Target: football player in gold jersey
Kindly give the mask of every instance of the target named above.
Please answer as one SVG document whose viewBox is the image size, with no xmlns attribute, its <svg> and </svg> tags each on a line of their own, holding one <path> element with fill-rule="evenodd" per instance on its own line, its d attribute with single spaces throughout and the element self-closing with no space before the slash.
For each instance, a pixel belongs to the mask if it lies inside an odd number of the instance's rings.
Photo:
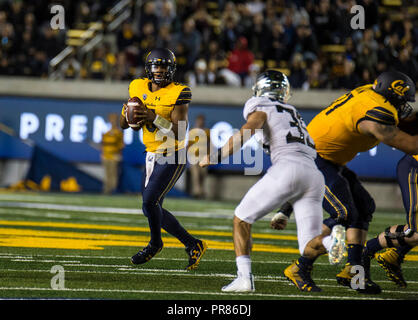
<svg viewBox="0 0 418 320">
<path fill-rule="evenodd" d="M 384 72 L 376 79 L 375 83 L 359 87 L 337 99 L 329 106 L 323 110 L 308 124 L 307 128 L 314 141 L 318 155 L 316 161 L 318 167 L 324 175 L 326 186 L 323 208 L 330 214 L 330 218 L 324 220 L 323 231 L 323 236 L 329 235 L 333 227 L 338 224 L 342 224 L 346 229 L 346 240 L 348 255 L 348 261 L 344 268 L 337 276 L 338 283 L 351 288 L 351 280 L 354 275 L 352 267 L 356 265 L 361 265 L 361 257 L 363 248 L 367 235 L 368 227 L 375 209 L 374 200 L 362 185 L 354 172 L 347 168 L 346 164 L 354 158 L 357 153 L 369 150 L 381 142 L 410 154 L 418 154 L 418 136 L 412 136 L 398 129 L 397 125 L 400 119 L 408 116 L 412 109 L 408 102 L 415 101 L 415 84 L 408 76 L 399 72 Z M 366 277 L 364 287 L 360 286 L 357 290 L 363 293 L 381 293 L 380 287 Z M 304 265 L 296 263 L 292 265 L 296 278 L 298 268 L 310 268 L 315 259 L 308 261 L 304 259 Z M 313 241 L 311 250 L 317 250 Z M 318 249 L 318 256 L 322 253 Z"/>
<path fill-rule="evenodd" d="M 406 254 L 414 247 L 418 245 L 418 155 L 409 155 L 407 154 L 399 160 L 397 167 L 397 178 L 401 191 L 404 206 L 406 214 L 406 224 L 390 226 L 376 237 L 367 241 L 363 250 L 362 259 L 366 272 L 370 272 L 370 260 L 376 257 L 377 262 L 385 271 L 387 276 L 397 285 L 404 288 L 407 284 L 403 276 L 401 265 Z M 400 123 L 399 127 L 401 130 L 413 135 L 418 134 L 418 115 L 416 111 L 409 117 Z M 382 253 L 375 254 L 385 248 L 391 248 Z"/>
<path fill-rule="evenodd" d="M 186 270 L 191 270 L 197 267 L 207 247 L 205 242 L 194 237 L 185 230 L 171 213 L 162 207 L 165 195 L 169 192 L 183 172 L 186 164 L 185 141 L 188 113 L 188 106 L 191 100 L 191 91 L 189 87 L 172 81 L 176 68 L 176 57 L 170 50 L 163 48 L 158 48 L 149 52 L 146 58 L 145 65 L 147 77 L 133 80 L 129 86 L 129 97 L 138 97 L 147 108 L 136 111 L 138 122 L 143 131 L 143 142 L 146 148 L 146 165 L 143 184 L 142 197 L 142 208 L 144 215 L 148 218 L 151 239 L 148 245 L 131 258 L 132 264 L 144 264 L 164 248 L 161 233 L 161 227 L 175 237 L 185 245 L 189 260 Z M 120 124 L 123 129 L 129 128 L 126 118 L 126 106 L 124 105 L 120 118 Z"/>
</svg>

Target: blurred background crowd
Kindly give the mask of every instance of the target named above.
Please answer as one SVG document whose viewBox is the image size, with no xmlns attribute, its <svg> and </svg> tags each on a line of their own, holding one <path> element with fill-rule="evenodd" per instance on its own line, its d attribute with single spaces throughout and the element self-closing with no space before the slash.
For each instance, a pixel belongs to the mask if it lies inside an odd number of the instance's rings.
<svg viewBox="0 0 418 320">
<path fill-rule="evenodd" d="M 363 0 L 359 1 L 331 0 L 269 0 L 265 1 L 187 0 L 157 0 L 153 1 L 130 1 L 131 15 L 113 32 L 104 34 L 104 39 L 81 58 L 75 54 L 63 62 L 59 69 L 61 78 L 100 79 L 112 81 L 128 80 L 144 75 L 144 55 L 153 47 L 168 47 L 177 55 L 177 80 L 193 86 L 219 84 L 250 87 L 257 73 L 267 68 L 279 68 L 288 74 L 292 87 L 308 90 L 312 88 L 351 89 L 361 84 L 371 83 L 379 72 L 392 68 L 403 72 L 418 81 L 418 1 Z M 0 75 L 49 77 L 49 62 L 67 46 L 68 30 L 85 28 L 89 23 L 100 21 L 105 23 L 109 10 L 119 2 L 110 0 L 94 1 L 0 0 Z M 50 8 L 52 4 L 61 4 L 65 9 L 65 30 L 53 30 L 50 26 L 51 15 Z M 353 29 L 349 23 L 355 14 L 349 11 L 355 5 L 361 5 L 365 11 L 365 29 Z"/>
</svg>

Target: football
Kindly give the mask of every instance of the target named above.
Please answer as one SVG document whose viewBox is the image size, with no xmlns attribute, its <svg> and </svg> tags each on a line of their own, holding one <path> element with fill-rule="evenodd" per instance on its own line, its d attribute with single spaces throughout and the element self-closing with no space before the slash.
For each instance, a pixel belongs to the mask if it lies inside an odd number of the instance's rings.
<svg viewBox="0 0 418 320">
<path fill-rule="evenodd" d="M 138 123 L 139 119 L 135 116 L 135 110 L 145 109 L 145 107 L 142 101 L 137 97 L 133 97 L 128 100 L 127 105 L 127 110 L 126 112 L 128 125 L 132 128 L 134 129 L 138 129 L 141 127 Z"/>
</svg>

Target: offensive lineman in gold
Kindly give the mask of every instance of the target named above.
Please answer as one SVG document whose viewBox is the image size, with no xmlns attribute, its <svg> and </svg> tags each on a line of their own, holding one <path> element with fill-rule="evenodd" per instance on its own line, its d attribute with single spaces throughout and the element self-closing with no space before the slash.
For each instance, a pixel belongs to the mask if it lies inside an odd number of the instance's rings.
<svg viewBox="0 0 418 320">
<path fill-rule="evenodd" d="M 142 209 L 144 214 L 148 219 L 151 237 L 149 244 L 130 259 L 133 264 L 144 264 L 164 248 L 161 233 L 161 227 L 185 245 L 189 260 L 186 270 L 191 270 L 197 267 L 207 247 L 205 242 L 195 238 L 188 233 L 171 213 L 162 207 L 164 198 L 184 171 L 186 163 L 185 154 L 185 139 L 188 115 L 188 106 L 191 100 L 191 91 L 189 87 L 173 82 L 173 78 L 176 67 L 175 55 L 168 49 L 158 48 L 153 50 L 147 55 L 145 63 L 147 78 L 133 80 L 128 88 L 130 97 L 138 97 L 146 106 L 145 110 L 137 110 L 138 124 L 143 128 L 143 142 L 146 148 L 146 167 L 144 176 L 142 196 Z M 124 104 L 120 118 L 120 124 L 123 129 L 129 128 L 125 115 L 126 109 Z"/>
<path fill-rule="evenodd" d="M 361 257 L 363 248 L 367 235 L 368 226 L 375 208 L 374 200 L 361 184 L 355 173 L 346 167 L 347 163 L 353 159 L 358 152 L 367 151 L 381 142 L 398 149 L 408 154 L 418 154 L 418 136 L 412 136 L 397 129 L 398 120 L 407 116 L 412 110 L 407 101 L 415 101 L 415 84 L 408 76 L 399 72 L 385 72 L 378 77 L 373 85 L 366 85 L 355 89 L 336 100 L 313 119 L 307 127 L 309 133 L 313 138 L 318 155 L 315 162 L 325 177 L 326 187 L 323 207 L 330 214 L 330 218 L 324 220 L 322 237 L 318 238 L 317 244 L 311 242 L 312 250 L 317 250 L 317 256 L 326 253 L 319 250 L 322 238 L 330 234 L 332 228 L 338 224 L 342 224 L 346 229 L 346 239 L 348 255 L 348 261 L 344 268 L 337 276 L 337 282 L 342 285 L 351 287 L 351 280 L 354 275 L 351 271 L 353 266 L 362 264 Z M 297 287 L 302 290 L 311 286 L 304 286 L 304 281 L 299 274 L 300 269 L 311 270 L 314 260 L 302 257 L 286 269 L 285 273 L 290 276 L 293 283 L 300 283 Z M 366 274 L 364 288 L 358 288 L 357 292 L 377 294 L 381 292 L 381 288 L 370 279 L 370 275 Z M 293 209 L 288 207 L 287 214 Z"/>
</svg>

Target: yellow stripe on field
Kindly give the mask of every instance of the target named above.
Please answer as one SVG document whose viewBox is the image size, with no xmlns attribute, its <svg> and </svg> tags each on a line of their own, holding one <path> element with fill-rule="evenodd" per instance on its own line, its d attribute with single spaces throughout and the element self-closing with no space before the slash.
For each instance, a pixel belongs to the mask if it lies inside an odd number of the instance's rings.
<svg viewBox="0 0 418 320">
<path fill-rule="evenodd" d="M 86 233 L 51 231 L 28 229 L 0 228 L 0 246 L 19 247 L 46 248 L 71 249 L 88 250 L 100 250 L 108 246 L 125 246 L 142 247 L 147 245 L 149 241 L 149 236 L 138 236 L 128 235 L 108 234 Z M 292 248 L 281 247 L 265 244 L 254 244 L 253 251 L 288 253 L 299 253 L 298 249 Z M 233 250 L 233 245 L 232 241 L 225 241 L 205 240 L 211 249 Z M 163 237 L 164 247 L 184 248 L 184 245 L 175 238 L 169 237 Z"/>
<path fill-rule="evenodd" d="M 72 249 L 85 250 L 101 250 L 105 247 L 120 246 L 144 247 L 149 243 L 149 235 L 134 235 L 79 232 L 48 230 L 12 228 L 0 228 L 0 247 L 19 247 L 42 248 Z M 149 228 L 143 227 L 133 227 L 106 225 L 84 224 L 56 222 L 12 221 L 0 220 L 0 226 L 30 226 L 63 228 L 129 231 L 149 232 Z M 206 239 L 209 249 L 230 250 L 234 250 L 231 232 L 226 232 L 203 230 L 191 230 L 191 234 L 225 236 L 229 239 L 225 241 L 210 240 Z M 260 252 L 285 253 L 290 254 L 299 254 L 298 248 L 282 247 L 277 245 L 253 243 L 253 251 Z M 297 236 L 288 236 L 268 234 L 256 234 L 252 237 L 262 239 L 297 240 Z M 184 248 L 183 244 L 175 238 L 171 237 L 163 237 L 164 246 L 174 248 Z M 411 261 L 418 261 L 418 255 L 407 255 L 404 260 Z M 417 246 L 411 251 L 418 251 Z"/>
<path fill-rule="evenodd" d="M 0 220 L 0 225 L 21 226 L 47 227 L 58 228 L 81 229 L 109 230 L 118 231 L 128 231 L 149 232 L 149 227 L 140 227 L 118 226 L 112 225 L 90 224 L 75 223 L 59 222 L 49 222 L 27 221 L 14 221 Z M 292 240 L 296 241 L 297 237 L 293 235 L 267 234 L 254 233 L 252 238 L 267 239 L 288 240 Z M 232 237 L 232 232 L 215 231 L 205 230 L 188 230 L 189 233 L 210 236 L 221 236 Z M 166 233 L 163 229 L 162 233 Z"/>
</svg>

